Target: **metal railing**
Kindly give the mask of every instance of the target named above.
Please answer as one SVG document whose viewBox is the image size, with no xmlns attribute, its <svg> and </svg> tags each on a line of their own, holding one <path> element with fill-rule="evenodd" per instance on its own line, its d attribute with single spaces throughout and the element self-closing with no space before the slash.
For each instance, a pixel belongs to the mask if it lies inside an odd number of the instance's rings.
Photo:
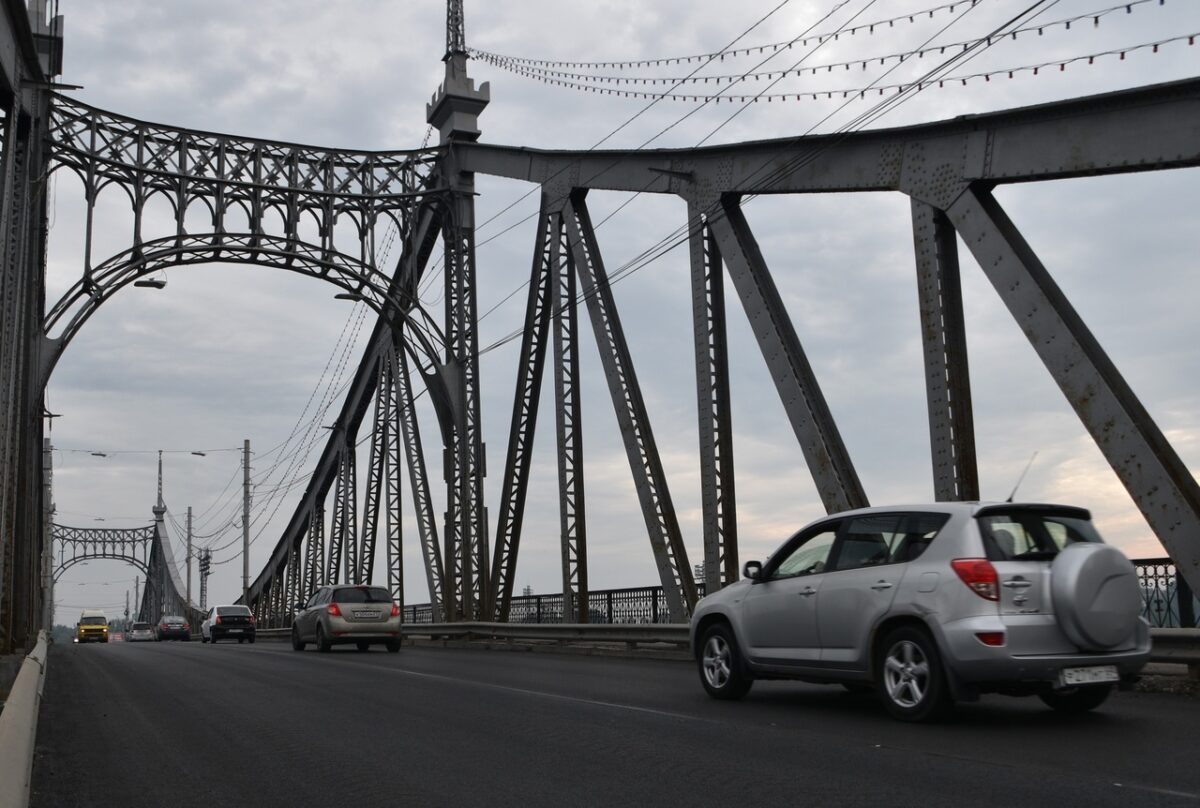
<svg viewBox="0 0 1200 808">
<path fill-rule="evenodd" d="M 1140 580 L 1143 603 L 1143 615 L 1154 628 L 1199 628 L 1196 618 L 1200 610 L 1200 604 L 1184 579 L 1178 575 L 1175 563 L 1169 558 L 1133 559 Z"/>
<path fill-rule="evenodd" d="M 588 624 L 665 624 L 671 622 L 667 603 L 661 586 L 653 586 L 594 591 L 590 592 L 588 598 Z M 552 624 L 563 623 L 563 597 L 561 593 L 516 596 L 512 598 L 508 622 L 524 624 Z M 404 607 L 404 620 L 406 624 L 433 623 L 432 609 L 428 603 Z M 704 593 L 704 583 L 697 582 L 698 593 L 702 597 Z"/>
<path fill-rule="evenodd" d="M 1169 558 L 1133 559 L 1139 579 L 1143 603 L 1143 615 L 1154 628 L 1200 628 L 1197 617 L 1200 612 L 1200 603 L 1184 579 L 1178 576 L 1174 562 Z M 663 624 L 671 622 L 661 586 L 593 591 L 589 593 L 589 624 Z M 561 593 L 552 594 L 513 596 L 508 623 L 539 624 L 563 623 L 563 598 Z M 423 624 L 434 622 L 430 604 L 419 604 L 404 607 L 405 624 Z M 704 596 L 704 582 L 697 582 L 699 596 Z"/>
</svg>

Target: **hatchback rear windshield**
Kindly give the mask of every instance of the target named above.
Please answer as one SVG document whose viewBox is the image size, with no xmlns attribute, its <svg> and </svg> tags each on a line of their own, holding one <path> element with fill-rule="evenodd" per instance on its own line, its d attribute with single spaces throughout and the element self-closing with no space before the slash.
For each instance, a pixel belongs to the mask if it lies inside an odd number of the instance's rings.
<svg viewBox="0 0 1200 808">
<path fill-rule="evenodd" d="M 1011 507 L 993 506 L 982 510 L 977 515 L 988 560 L 996 561 L 1053 559 L 1066 544 L 1081 542 L 1102 542 L 1090 519 L 1090 514 L 1084 509 L 1017 506 Z"/>
<path fill-rule="evenodd" d="M 217 614 L 220 616 L 246 616 L 250 615 L 250 611 L 248 607 L 242 606 L 217 607 Z"/>
<path fill-rule="evenodd" d="M 149 630 L 151 626 L 147 623 L 141 622 L 137 622 L 132 625 L 132 630 Z"/>
<path fill-rule="evenodd" d="M 349 587 L 335 590 L 333 601 L 339 603 L 392 603 L 391 593 L 386 589 L 379 587 Z"/>
<path fill-rule="evenodd" d="M 99 625 L 103 626 L 107 624 L 106 618 L 102 616 L 96 617 L 95 615 L 90 617 L 82 617 L 79 621 L 81 625 Z"/>
</svg>

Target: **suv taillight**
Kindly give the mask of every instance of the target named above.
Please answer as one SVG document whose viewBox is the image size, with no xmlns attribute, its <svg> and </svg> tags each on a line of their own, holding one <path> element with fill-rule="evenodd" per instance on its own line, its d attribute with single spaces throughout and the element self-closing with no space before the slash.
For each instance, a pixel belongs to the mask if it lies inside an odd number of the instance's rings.
<svg viewBox="0 0 1200 808">
<path fill-rule="evenodd" d="M 974 592 L 982 598 L 993 601 L 998 601 L 998 578 L 996 570 L 989 560 L 978 558 L 956 559 L 951 562 L 951 566 L 962 581 Z"/>
<path fill-rule="evenodd" d="M 391 617 L 396 617 L 400 616 L 400 610 L 399 605 L 393 604 L 391 608 Z"/>
<path fill-rule="evenodd" d="M 327 606 L 326 611 L 330 616 L 343 616 L 337 603 L 331 603 Z"/>
</svg>

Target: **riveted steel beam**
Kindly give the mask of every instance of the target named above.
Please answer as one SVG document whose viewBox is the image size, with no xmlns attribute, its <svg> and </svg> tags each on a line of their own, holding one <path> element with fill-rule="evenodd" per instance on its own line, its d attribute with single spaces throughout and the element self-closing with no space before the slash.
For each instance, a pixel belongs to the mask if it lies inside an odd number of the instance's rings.
<svg viewBox="0 0 1200 808">
<path fill-rule="evenodd" d="M 1200 487 L 1057 284 L 988 190 L 972 185 L 945 211 L 1082 422 L 1193 590 L 1200 591 Z"/>
<path fill-rule="evenodd" d="M 563 621 L 588 623 L 587 545 L 582 420 L 579 382 L 579 342 L 576 291 L 576 268 L 571 247 L 565 243 L 566 233 L 559 216 L 557 231 L 550 235 L 560 244 L 551 254 L 551 302 L 553 321 L 556 432 L 557 444 L 563 607 Z"/>
<path fill-rule="evenodd" d="M 706 214 L 697 206 L 689 204 L 689 239 L 694 340 L 696 361 L 705 581 L 706 593 L 710 594 L 739 579 L 736 503 L 722 257 Z"/>
<path fill-rule="evenodd" d="M 308 513 L 308 522 L 305 563 L 307 572 L 303 599 L 307 601 L 318 588 L 326 583 L 325 572 L 325 537 L 324 523 L 325 519 L 323 503 L 319 503 Z"/>
<path fill-rule="evenodd" d="M 494 604 L 494 618 L 500 621 L 507 621 L 513 592 L 524 511 L 547 345 L 554 269 L 560 262 L 561 212 L 548 210 L 548 196 L 543 189 L 531 274 L 512 415 L 495 543 L 489 601 Z"/>
<path fill-rule="evenodd" d="M 436 520 L 433 509 L 429 483 L 415 407 L 406 355 L 401 351 L 397 351 L 397 381 L 400 424 L 410 477 L 410 484 L 430 598 L 435 618 L 446 621 L 451 611 L 447 607 L 448 594 L 445 577 L 443 559 L 439 549 Z"/>
<path fill-rule="evenodd" d="M 386 436 L 384 447 L 384 470 L 382 482 L 384 489 L 387 583 L 393 599 L 403 609 L 404 599 L 401 503 L 403 467 L 401 454 L 400 417 L 400 406 L 398 380 L 397 352 L 394 342 L 383 358 L 385 376 L 381 379 L 386 392 L 384 400 L 385 408 L 383 419 Z M 367 582 L 373 578 L 368 570 Z"/>
<path fill-rule="evenodd" d="M 385 352 L 376 359 L 378 379 L 376 386 L 375 407 L 372 427 L 367 482 L 363 509 L 362 530 L 357 564 L 347 567 L 351 570 L 353 583 L 370 583 L 373 575 L 375 550 L 381 503 L 386 494 L 383 490 L 387 468 L 387 450 L 389 438 L 387 412 L 389 392 L 389 377 L 387 356 Z"/>
<path fill-rule="evenodd" d="M 697 599 L 695 582 L 642 396 L 584 199 L 585 192 L 574 192 L 566 202 L 563 212 L 569 244 L 582 287 L 622 436 L 648 532 L 652 549 L 672 619 L 677 622 L 686 620 Z"/>
<path fill-rule="evenodd" d="M 822 502 L 829 513 L 868 506 L 868 501 L 857 474 L 763 256 L 736 199 L 725 198 L 704 205 L 721 252 L 815 483 Z"/>
<path fill-rule="evenodd" d="M 935 499 L 939 501 L 974 501 L 980 497 L 973 423 L 967 349 L 956 235 L 943 211 L 913 198 L 912 213 L 929 424 Z"/>
</svg>

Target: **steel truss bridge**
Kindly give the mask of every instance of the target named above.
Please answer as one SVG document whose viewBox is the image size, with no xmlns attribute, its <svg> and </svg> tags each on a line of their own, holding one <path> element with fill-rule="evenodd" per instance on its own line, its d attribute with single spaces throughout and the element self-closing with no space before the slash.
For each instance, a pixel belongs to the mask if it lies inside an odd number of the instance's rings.
<svg viewBox="0 0 1200 808">
<path fill-rule="evenodd" d="M 42 607 L 38 571 L 47 542 L 40 451 L 44 389 L 55 363 L 95 310 L 120 289 L 172 265 L 235 262 L 296 272 L 331 283 L 379 316 L 312 479 L 266 563 L 243 595 L 264 626 L 287 626 L 291 604 L 327 580 L 369 581 L 382 531 L 389 585 L 402 603 L 401 493 L 406 476 L 435 621 L 507 619 L 513 594 L 541 386 L 548 361 L 553 369 L 564 612 L 586 623 L 588 586 L 579 353 L 584 314 L 593 332 L 670 615 L 684 621 L 697 598 L 696 584 L 586 198 L 592 189 L 677 196 L 689 237 L 701 463 L 705 587 L 711 592 L 739 576 L 736 499 L 724 292 L 727 277 L 742 305 L 825 508 L 832 512 L 870 503 L 741 205 L 749 195 L 894 192 L 911 200 L 935 498 L 977 500 L 979 488 L 956 236 L 961 238 L 1193 590 L 1200 591 L 1200 487 L 993 194 L 997 185 L 1200 166 L 1200 79 L 916 126 L 675 150 L 550 151 L 479 143 L 478 115 L 488 103 L 488 88 L 469 79 L 460 0 L 449 1 L 445 81 L 426 111 L 440 145 L 415 151 L 357 152 L 271 142 L 151 124 L 83 105 L 53 90 L 61 44 L 52 22 L 30 24 L 17 0 L 6 0 L 3 149 L 0 170 L 0 243 L 3 277 L 0 520 L 0 651 L 28 644 Z M 524 325 L 494 532 L 484 502 L 475 282 L 474 176 L 482 174 L 533 183 L 540 191 Z M 81 177 L 88 213 L 82 276 L 60 301 L 44 305 L 45 177 L 65 167 Z M 125 193 L 132 211 L 128 246 L 113 256 L 92 256 L 91 214 L 101 193 Z M 413 410 L 418 387 L 428 390 L 437 412 L 448 508 L 439 522 L 430 495 L 436 472 Z M 445 305 L 439 317 L 417 305 L 415 291 L 439 245 L 444 257 Z M 360 497 L 354 446 L 365 428 L 370 434 L 369 473 Z M 169 207 L 175 225 L 167 232 L 149 232 L 148 207 Z M 395 265 L 377 266 L 390 238 L 401 247 Z"/>
</svg>

